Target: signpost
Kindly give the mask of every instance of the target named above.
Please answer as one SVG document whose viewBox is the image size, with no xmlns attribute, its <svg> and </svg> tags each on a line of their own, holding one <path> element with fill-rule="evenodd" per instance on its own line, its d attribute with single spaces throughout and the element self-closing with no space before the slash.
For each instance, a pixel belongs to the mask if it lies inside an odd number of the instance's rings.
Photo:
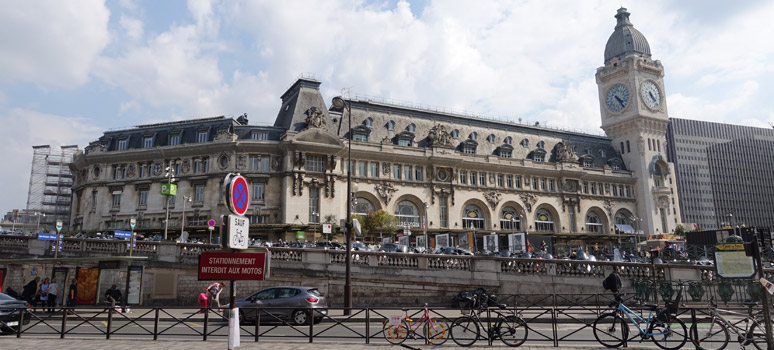
<svg viewBox="0 0 774 350">
<path fill-rule="evenodd" d="M 214 230 L 216 223 L 214 219 L 210 219 L 211 220 L 208 220 L 209 239 L 209 244 L 212 244 L 212 233 Z"/>
<path fill-rule="evenodd" d="M 63 222 L 61 220 L 57 220 L 56 223 L 57 234 L 56 235 L 56 247 L 54 251 L 54 258 L 57 258 L 58 254 L 58 251 L 61 249 L 60 244 L 60 240 L 61 238 L 60 233 L 63 226 Z"/>
<path fill-rule="evenodd" d="M 222 252 L 202 252 L 200 256 L 198 272 L 198 280 L 228 280 L 232 281 L 241 280 L 253 280 L 260 281 L 265 279 L 268 274 L 266 262 L 266 253 L 260 253 L 252 252 L 244 253 Z"/>
<path fill-rule="evenodd" d="M 130 245 L 129 250 L 130 248 L 130 254 L 128 255 L 132 256 L 133 255 L 133 251 L 136 241 L 134 231 L 134 229 L 136 225 L 136 219 L 131 217 L 130 221 L 131 233 L 131 238 Z M 128 297 L 128 292 L 127 294 L 127 299 Z"/>
<path fill-rule="evenodd" d="M 57 240 L 57 234 L 38 233 L 37 235 L 37 239 L 42 240 Z"/>
</svg>

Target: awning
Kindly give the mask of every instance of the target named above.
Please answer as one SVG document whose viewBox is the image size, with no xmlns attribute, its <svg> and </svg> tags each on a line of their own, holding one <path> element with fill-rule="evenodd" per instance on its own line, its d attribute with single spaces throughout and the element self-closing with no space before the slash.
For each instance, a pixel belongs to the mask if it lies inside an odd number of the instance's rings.
<svg viewBox="0 0 774 350">
<path fill-rule="evenodd" d="M 620 224 L 616 224 L 615 227 L 623 233 L 635 233 L 635 229 L 630 225 Z"/>
</svg>

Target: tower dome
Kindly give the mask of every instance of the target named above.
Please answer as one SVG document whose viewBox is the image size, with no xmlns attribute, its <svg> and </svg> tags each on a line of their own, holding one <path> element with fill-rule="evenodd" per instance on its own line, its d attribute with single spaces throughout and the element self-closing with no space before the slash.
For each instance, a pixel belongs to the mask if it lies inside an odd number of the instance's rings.
<svg viewBox="0 0 774 350">
<path fill-rule="evenodd" d="M 616 15 L 617 23 L 614 31 L 609 38 L 605 48 L 605 64 L 608 64 L 612 58 L 616 57 L 620 59 L 631 54 L 641 54 L 649 57 L 651 56 L 649 45 L 645 37 L 637 30 L 633 26 L 629 19 L 630 13 L 623 7 L 618 10 Z"/>
</svg>

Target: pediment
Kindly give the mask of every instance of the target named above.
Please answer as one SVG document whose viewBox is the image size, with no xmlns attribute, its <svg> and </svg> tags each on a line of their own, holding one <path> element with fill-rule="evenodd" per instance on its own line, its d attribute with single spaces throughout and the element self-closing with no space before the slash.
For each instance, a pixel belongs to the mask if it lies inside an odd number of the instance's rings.
<svg viewBox="0 0 774 350">
<path fill-rule="evenodd" d="M 327 145 L 339 147 L 344 147 L 344 143 L 336 136 L 326 130 L 318 128 L 312 128 L 300 132 L 293 138 L 292 142 L 297 143 L 310 143 Z"/>
</svg>

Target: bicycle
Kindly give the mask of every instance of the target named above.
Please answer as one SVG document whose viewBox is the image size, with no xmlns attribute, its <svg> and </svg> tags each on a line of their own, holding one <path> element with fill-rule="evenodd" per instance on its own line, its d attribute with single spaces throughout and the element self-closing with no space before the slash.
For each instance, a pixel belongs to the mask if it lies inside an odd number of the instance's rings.
<svg viewBox="0 0 774 350">
<path fill-rule="evenodd" d="M 460 346 L 468 347 L 474 344 L 480 337 L 481 328 L 485 328 L 487 333 L 487 341 L 492 341 L 499 338 L 505 344 L 512 347 L 516 347 L 522 345 L 526 340 L 528 333 L 528 328 L 526 322 L 513 309 L 507 315 L 495 309 L 490 309 L 488 305 L 489 297 L 476 294 L 472 296 L 464 297 L 472 306 L 469 314 L 461 316 L 453 321 L 450 330 L 450 334 L 453 341 Z M 485 310 L 496 313 L 495 327 L 485 327 L 480 316 Z M 498 310 L 506 310 L 506 304 L 497 304 Z M 491 320 L 490 316 L 487 320 L 487 323 Z"/>
<path fill-rule="evenodd" d="M 751 344 L 758 349 L 766 349 L 767 345 L 765 337 L 765 329 L 763 325 L 763 320 L 760 314 L 762 310 L 753 313 L 753 307 L 758 304 L 755 302 L 746 302 L 742 304 L 749 308 L 748 314 L 744 319 L 734 323 L 730 321 L 718 313 L 718 309 L 713 296 L 708 303 L 708 328 L 700 332 L 698 323 L 693 323 L 690 329 L 691 340 L 699 349 L 710 350 L 710 349 L 719 350 L 724 349 L 730 341 L 729 329 L 736 334 L 738 342 L 744 347 Z M 743 313 L 726 310 L 721 309 L 724 313 L 743 316 Z M 744 327 L 737 326 L 744 321 Z"/>
<path fill-rule="evenodd" d="M 418 320 L 414 321 L 409 317 L 408 308 L 400 309 L 405 312 L 405 316 L 401 318 L 392 318 L 384 321 L 383 328 L 383 333 L 386 340 L 391 343 L 397 345 L 402 344 L 410 336 L 415 340 L 421 326 L 422 331 L 422 338 L 427 340 L 428 343 L 435 345 L 442 345 L 448 338 L 448 324 L 443 321 L 436 321 L 431 318 L 428 304 L 424 304 L 423 314 Z"/>
<path fill-rule="evenodd" d="M 609 348 L 619 347 L 629 340 L 629 329 L 624 314 L 637 328 L 641 341 L 650 339 L 660 348 L 669 350 L 681 348 L 687 342 L 688 336 L 685 324 L 679 319 L 673 316 L 678 310 L 682 295 L 682 288 L 674 302 L 667 302 L 667 307 L 659 309 L 657 305 L 649 305 L 650 311 L 647 321 L 625 306 L 621 298 L 622 294 L 615 294 L 615 300 L 610 306 L 616 309 L 612 312 L 600 316 L 594 321 L 593 332 L 598 342 Z M 645 328 L 640 327 L 641 323 L 645 323 Z"/>
</svg>

